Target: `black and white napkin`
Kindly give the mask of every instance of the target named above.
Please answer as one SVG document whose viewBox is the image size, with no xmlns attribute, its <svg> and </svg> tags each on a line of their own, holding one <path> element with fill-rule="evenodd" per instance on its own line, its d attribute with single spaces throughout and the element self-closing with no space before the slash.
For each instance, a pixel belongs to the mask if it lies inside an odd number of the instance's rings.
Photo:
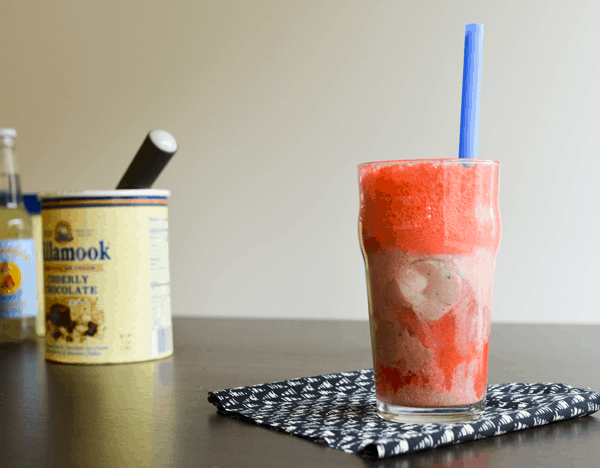
<svg viewBox="0 0 600 468">
<path fill-rule="evenodd" d="M 380 459 L 498 435 L 592 414 L 600 409 L 600 393 L 559 383 L 516 383 L 489 385 L 484 413 L 481 418 L 473 421 L 447 424 L 415 424 L 388 422 L 378 417 L 376 412 L 373 373 L 372 369 L 323 375 L 210 392 L 207 398 L 219 411 L 227 415 L 303 437 L 346 452 Z"/>
</svg>

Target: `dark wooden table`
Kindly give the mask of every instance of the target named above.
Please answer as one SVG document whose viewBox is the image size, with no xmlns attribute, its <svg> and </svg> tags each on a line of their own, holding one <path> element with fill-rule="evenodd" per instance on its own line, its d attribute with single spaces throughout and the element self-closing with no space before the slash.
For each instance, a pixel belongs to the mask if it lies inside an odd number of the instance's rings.
<svg viewBox="0 0 600 468">
<path fill-rule="evenodd" d="M 226 468 L 231 467 L 470 467 L 600 467 L 600 416 L 595 415 L 477 441 L 379 461 L 371 461 L 298 438 L 222 416 L 207 401 L 207 391 L 306 376 L 371 367 L 368 325 L 362 322 L 186 318 L 174 318 L 175 356 L 163 360 L 137 364 L 92 366 L 60 365 L 44 361 L 42 342 L 0 346 L 0 467 L 141 467 L 154 466 Z M 559 382 L 600 390 L 600 326 L 492 324 L 489 382 Z"/>
</svg>

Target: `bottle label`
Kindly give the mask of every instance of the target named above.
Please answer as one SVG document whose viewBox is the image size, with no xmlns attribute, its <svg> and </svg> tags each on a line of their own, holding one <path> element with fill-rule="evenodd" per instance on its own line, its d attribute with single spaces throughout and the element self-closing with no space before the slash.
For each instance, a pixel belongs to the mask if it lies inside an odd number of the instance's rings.
<svg viewBox="0 0 600 468">
<path fill-rule="evenodd" d="M 0 318 L 30 318 L 37 316 L 37 289 L 35 239 L 1 239 L 0 244 Z"/>
</svg>

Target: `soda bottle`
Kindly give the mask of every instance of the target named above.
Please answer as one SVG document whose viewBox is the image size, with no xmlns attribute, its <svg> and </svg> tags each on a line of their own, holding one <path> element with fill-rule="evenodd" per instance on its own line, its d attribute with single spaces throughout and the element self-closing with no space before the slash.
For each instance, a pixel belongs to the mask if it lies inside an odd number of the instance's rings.
<svg viewBox="0 0 600 468">
<path fill-rule="evenodd" d="M 32 222 L 24 204 L 19 174 L 15 155 L 17 131 L 11 128 L 0 128 L 0 292 L 0 342 L 16 342 L 35 338 L 35 323 L 37 312 L 36 256 Z"/>
</svg>

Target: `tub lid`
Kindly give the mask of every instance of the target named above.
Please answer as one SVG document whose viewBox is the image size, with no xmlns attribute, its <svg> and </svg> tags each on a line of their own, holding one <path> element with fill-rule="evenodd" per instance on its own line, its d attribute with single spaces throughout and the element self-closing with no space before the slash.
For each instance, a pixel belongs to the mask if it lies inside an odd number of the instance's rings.
<svg viewBox="0 0 600 468">
<path fill-rule="evenodd" d="M 169 190 L 155 189 L 127 189 L 125 190 L 95 190 L 73 191 L 62 191 L 41 193 L 37 196 L 41 200 L 45 199 L 68 198 L 90 198 L 109 197 L 113 198 L 126 197 L 168 197 L 172 194 Z"/>
</svg>

